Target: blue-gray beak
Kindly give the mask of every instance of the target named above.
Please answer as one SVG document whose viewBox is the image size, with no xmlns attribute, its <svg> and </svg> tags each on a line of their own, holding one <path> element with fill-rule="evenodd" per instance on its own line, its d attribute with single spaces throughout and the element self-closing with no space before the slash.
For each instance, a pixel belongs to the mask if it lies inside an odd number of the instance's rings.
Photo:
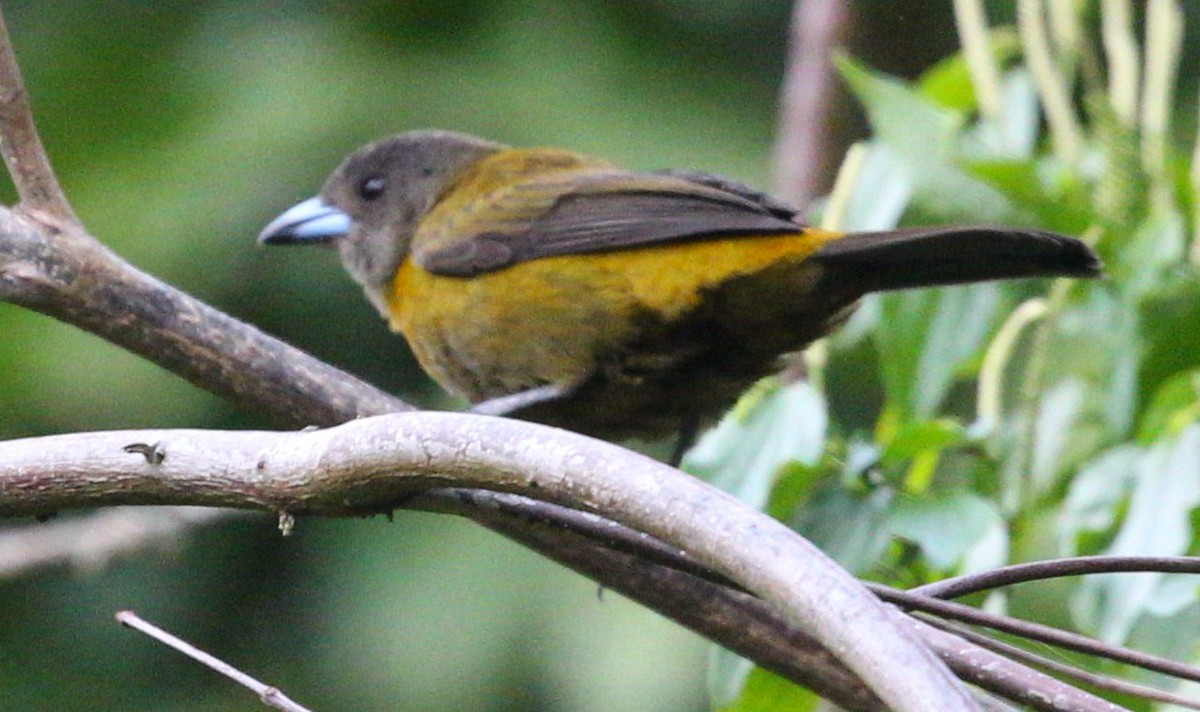
<svg viewBox="0 0 1200 712">
<path fill-rule="evenodd" d="M 300 203 L 289 209 L 270 222 L 260 233 L 258 240 L 261 244 L 324 244 L 346 234 L 350 228 L 350 218 L 338 209 L 327 204 L 317 196 Z"/>
</svg>

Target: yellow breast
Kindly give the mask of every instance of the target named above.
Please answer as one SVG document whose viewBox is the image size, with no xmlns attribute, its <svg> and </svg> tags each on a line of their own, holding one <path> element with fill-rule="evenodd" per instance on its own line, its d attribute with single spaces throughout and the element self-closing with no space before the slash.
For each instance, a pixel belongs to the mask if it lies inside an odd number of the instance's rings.
<svg viewBox="0 0 1200 712">
<path fill-rule="evenodd" d="M 793 235 L 732 237 L 611 252 L 542 258 L 471 278 L 447 277 L 431 274 L 408 259 L 400 269 L 390 291 L 391 326 L 405 335 L 422 365 L 445 388 L 475 400 L 551 383 L 574 384 L 595 370 L 599 359 L 621 349 L 622 345 L 646 336 L 638 331 L 649 327 L 647 313 L 663 323 L 674 322 L 700 306 L 714 288 L 735 277 L 757 273 L 777 264 L 799 264 L 835 234 L 810 229 Z M 777 297 L 785 301 L 799 296 L 781 284 Z M 778 270 L 780 280 L 788 280 L 788 270 Z"/>
</svg>

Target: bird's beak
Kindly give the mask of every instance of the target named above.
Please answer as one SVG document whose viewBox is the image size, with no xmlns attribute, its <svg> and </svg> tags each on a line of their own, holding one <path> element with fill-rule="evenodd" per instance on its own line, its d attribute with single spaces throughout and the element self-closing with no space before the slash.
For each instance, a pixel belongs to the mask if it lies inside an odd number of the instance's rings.
<svg viewBox="0 0 1200 712">
<path fill-rule="evenodd" d="M 340 210 L 327 204 L 319 196 L 304 201 L 287 210 L 269 223 L 260 234 L 257 240 L 262 244 L 324 244 L 347 234 L 350 228 L 350 218 Z"/>
</svg>

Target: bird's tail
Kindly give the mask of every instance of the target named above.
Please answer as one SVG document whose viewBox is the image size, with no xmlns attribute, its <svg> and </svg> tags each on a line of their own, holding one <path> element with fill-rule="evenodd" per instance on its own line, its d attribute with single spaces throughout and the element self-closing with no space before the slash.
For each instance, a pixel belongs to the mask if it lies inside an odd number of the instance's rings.
<svg viewBox="0 0 1200 712">
<path fill-rule="evenodd" d="M 1097 277 L 1102 273 L 1102 263 L 1094 251 L 1080 240 L 1046 231 L 997 227 L 972 226 L 968 227 L 919 227 L 880 232 L 851 234 L 828 242 L 813 255 L 827 270 L 846 276 L 845 269 L 853 273 L 852 281 L 865 292 L 958 284 L 990 280 L 1048 276 Z"/>
</svg>

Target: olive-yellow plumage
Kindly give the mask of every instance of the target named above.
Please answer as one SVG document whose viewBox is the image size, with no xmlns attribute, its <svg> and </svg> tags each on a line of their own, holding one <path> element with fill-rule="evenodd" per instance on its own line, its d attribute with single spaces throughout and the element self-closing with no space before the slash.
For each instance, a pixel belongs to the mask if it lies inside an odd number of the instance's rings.
<svg viewBox="0 0 1200 712">
<path fill-rule="evenodd" d="M 1039 231 L 998 228 L 923 228 L 846 236 L 801 225 L 789 207 L 749 188 L 704 173 L 632 173 L 597 159 L 555 149 L 515 149 L 461 134 L 429 131 L 404 134 L 369 145 L 349 157 L 328 180 L 319 198 L 299 205 L 263 230 L 264 242 L 334 242 L 347 268 L 393 328 L 404 335 L 424 369 L 446 389 L 478 402 L 549 387 L 553 397 L 534 398 L 517 415 L 604 437 L 656 436 L 685 431 L 727 408 L 745 388 L 777 367 L 779 356 L 797 351 L 839 325 L 862 295 L 870 291 L 1029 276 L 1098 274 L 1100 264 L 1090 249 L 1075 239 Z"/>
</svg>

